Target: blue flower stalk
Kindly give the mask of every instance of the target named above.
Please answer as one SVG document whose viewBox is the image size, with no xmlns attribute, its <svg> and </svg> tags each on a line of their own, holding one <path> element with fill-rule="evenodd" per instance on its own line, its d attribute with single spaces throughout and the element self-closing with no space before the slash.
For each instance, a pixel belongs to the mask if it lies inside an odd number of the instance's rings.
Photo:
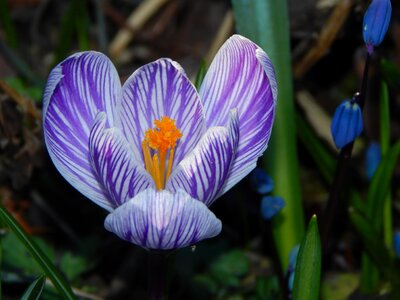
<svg viewBox="0 0 400 300">
<path fill-rule="evenodd" d="M 347 169 L 347 165 L 351 157 L 355 138 L 361 133 L 362 127 L 362 123 L 355 120 L 355 118 L 351 119 L 352 116 L 361 116 L 364 108 L 367 90 L 368 77 L 370 61 L 374 48 L 381 43 L 387 31 L 389 25 L 391 14 L 391 5 L 390 0 L 373 0 L 365 13 L 363 27 L 363 36 L 367 49 L 367 53 L 360 92 L 354 95 L 350 106 L 346 103 L 339 107 L 338 112 L 346 113 L 340 119 L 340 113 L 335 114 L 334 123 L 341 119 L 344 121 L 339 127 L 338 123 L 332 124 L 332 132 L 336 145 L 341 149 L 339 154 L 338 161 L 326 208 L 324 213 L 323 222 L 321 225 L 321 238 L 323 254 L 326 258 L 327 250 L 327 246 L 333 219 L 336 214 L 339 199 L 339 195 Z M 337 129 L 343 128 L 346 122 L 351 134 Z"/>
</svg>

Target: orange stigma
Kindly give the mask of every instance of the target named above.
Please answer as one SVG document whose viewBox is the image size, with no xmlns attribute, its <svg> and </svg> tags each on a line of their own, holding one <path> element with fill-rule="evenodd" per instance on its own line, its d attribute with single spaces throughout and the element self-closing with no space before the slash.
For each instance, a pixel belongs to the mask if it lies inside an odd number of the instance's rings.
<svg viewBox="0 0 400 300">
<path fill-rule="evenodd" d="M 142 143 L 142 147 L 146 169 L 153 178 L 158 190 L 164 189 L 166 181 L 167 181 L 171 173 L 176 142 L 182 137 L 182 134 L 175 124 L 175 120 L 165 116 L 160 119 L 154 121 L 155 128 L 149 129 L 146 131 L 144 139 Z M 167 171 L 165 169 L 168 158 Z"/>
</svg>

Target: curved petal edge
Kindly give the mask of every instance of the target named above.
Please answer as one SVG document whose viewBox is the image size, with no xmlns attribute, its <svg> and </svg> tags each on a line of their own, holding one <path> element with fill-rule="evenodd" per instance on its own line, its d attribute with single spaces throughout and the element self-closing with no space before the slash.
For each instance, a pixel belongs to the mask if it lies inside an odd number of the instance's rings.
<svg viewBox="0 0 400 300">
<path fill-rule="evenodd" d="M 105 228 L 109 231 L 114 233 L 122 239 L 148 249 L 167 250 L 180 248 L 192 245 L 202 240 L 216 236 L 220 233 L 222 226 L 221 221 L 201 202 L 191 197 L 185 192 L 181 190 L 173 194 L 165 190 L 159 191 L 152 189 L 147 189 L 118 208 L 113 212 L 108 215 L 105 221 Z"/>
</svg>

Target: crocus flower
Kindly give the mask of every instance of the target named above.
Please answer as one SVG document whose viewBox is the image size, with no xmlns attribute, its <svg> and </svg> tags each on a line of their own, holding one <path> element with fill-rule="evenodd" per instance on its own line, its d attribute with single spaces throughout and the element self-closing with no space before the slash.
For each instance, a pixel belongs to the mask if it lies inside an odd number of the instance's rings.
<svg viewBox="0 0 400 300">
<path fill-rule="evenodd" d="M 70 56 L 54 68 L 49 76 L 44 95 L 43 120 L 45 142 L 52 161 L 67 181 L 88 198 L 110 212 L 105 221 L 105 228 L 123 239 L 148 249 L 174 249 L 192 245 L 201 240 L 215 236 L 221 231 L 221 222 L 208 208 L 214 201 L 255 168 L 257 159 L 267 147 L 273 122 L 277 95 L 277 89 L 272 65 L 266 53 L 248 39 L 235 34 L 222 46 L 210 67 L 198 92 L 186 76 L 179 64 L 169 59 L 160 59 L 136 70 L 122 86 L 114 66 L 105 55 L 95 52 L 83 52 Z"/>
<path fill-rule="evenodd" d="M 331 125 L 331 133 L 333 137 L 335 143 L 338 148 L 342 148 L 349 143 L 354 141 L 356 137 L 360 135 L 363 129 L 362 117 L 362 113 L 359 105 L 354 101 L 349 100 L 345 100 L 339 105 L 334 114 L 333 119 Z"/>
<path fill-rule="evenodd" d="M 367 49 L 367 51 L 371 54 L 376 46 L 378 46 L 382 41 L 387 31 L 390 22 L 392 9 L 390 0 L 372 0 L 364 16 L 363 25 L 363 36 Z"/>
</svg>

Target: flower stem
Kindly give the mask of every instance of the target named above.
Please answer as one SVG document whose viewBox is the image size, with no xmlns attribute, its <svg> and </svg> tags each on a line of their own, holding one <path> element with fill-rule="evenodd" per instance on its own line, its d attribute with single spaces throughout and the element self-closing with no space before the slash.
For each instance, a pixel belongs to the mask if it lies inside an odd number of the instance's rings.
<svg viewBox="0 0 400 300">
<path fill-rule="evenodd" d="M 164 251 L 150 250 L 149 255 L 149 300 L 162 300 L 167 299 L 166 294 L 166 280 L 168 265 L 168 252 Z"/>
<path fill-rule="evenodd" d="M 347 173 L 348 165 L 349 160 L 351 159 L 354 142 L 353 141 L 342 148 L 339 154 L 338 159 L 337 165 L 334 176 L 329 196 L 326 207 L 324 213 L 323 222 L 321 228 L 321 233 L 323 254 L 326 258 L 329 237 L 332 224 L 333 220 L 337 213 L 337 209 L 339 201 L 339 198 L 343 184 L 344 178 Z M 367 53 L 363 75 L 361 87 L 361 91 L 353 96 L 353 101 L 357 102 L 361 109 L 363 110 L 365 103 L 367 88 L 369 67 L 370 63 L 370 55 L 371 54 Z"/>
</svg>

